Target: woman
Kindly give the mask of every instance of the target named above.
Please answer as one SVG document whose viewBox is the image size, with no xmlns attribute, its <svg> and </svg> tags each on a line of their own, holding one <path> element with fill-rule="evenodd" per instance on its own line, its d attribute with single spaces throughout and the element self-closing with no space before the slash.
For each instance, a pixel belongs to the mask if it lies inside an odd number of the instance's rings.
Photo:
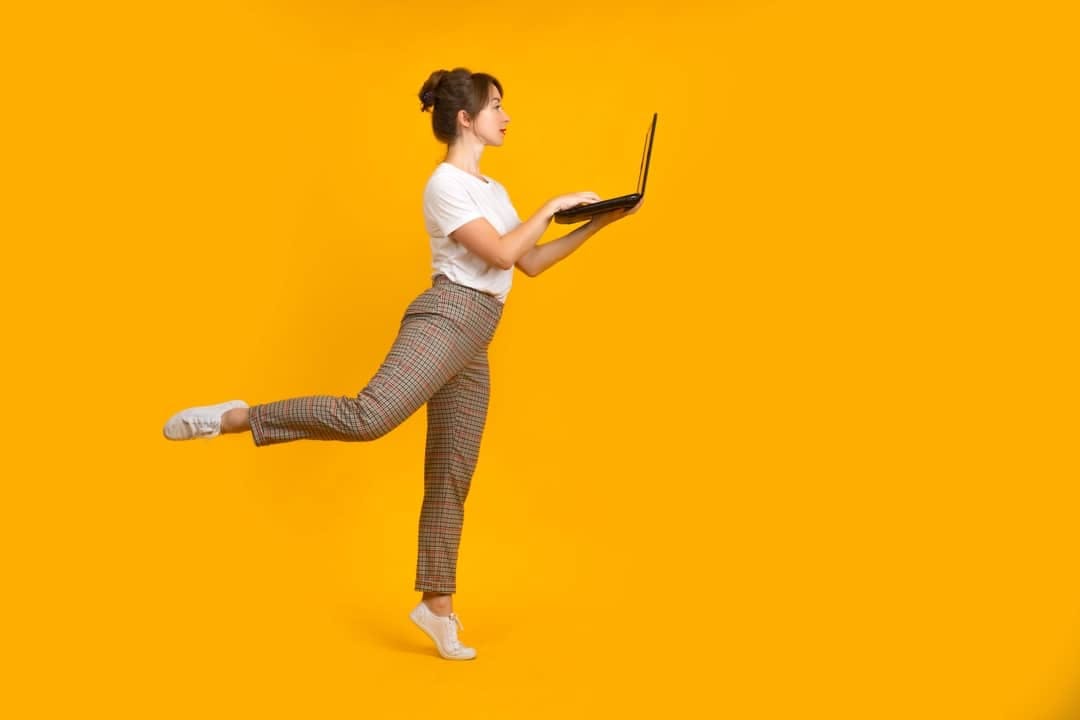
<svg viewBox="0 0 1080 720">
<path fill-rule="evenodd" d="M 436 167 L 425 186 L 423 205 L 432 253 L 433 284 L 408 306 L 389 354 L 367 386 L 355 396 L 309 396 L 250 406 L 240 400 L 182 410 L 167 421 L 163 434 L 172 441 L 215 437 L 224 433 L 251 432 L 255 446 L 309 439 L 369 442 L 391 431 L 427 403 L 427 428 L 424 497 L 420 517 L 415 589 L 424 595 L 409 616 L 434 642 L 441 657 L 454 660 L 473 659 L 477 651 L 458 642 L 459 618 L 452 612 L 452 594 L 456 592 L 456 567 L 465 503 L 479 450 L 489 399 L 487 348 L 498 325 L 516 266 L 533 278 L 568 256 L 601 228 L 641 207 L 601 215 L 557 240 L 538 246 L 538 241 L 557 211 L 601 199 L 592 191 L 556 196 L 525 221 L 520 220 L 503 185 L 479 172 L 484 147 L 503 145 L 509 118 L 502 105 L 502 86 L 495 77 L 458 68 L 433 72 L 420 91 L 421 111 L 431 110 L 434 135 L 448 147 L 445 161 Z"/>
</svg>

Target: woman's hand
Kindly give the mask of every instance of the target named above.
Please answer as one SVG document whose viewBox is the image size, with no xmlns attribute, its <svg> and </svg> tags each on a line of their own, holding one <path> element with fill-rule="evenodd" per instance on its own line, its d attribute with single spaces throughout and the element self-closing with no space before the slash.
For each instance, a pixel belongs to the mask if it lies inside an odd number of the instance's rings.
<svg viewBox="0 0 1080 720">
<path fill-rule="evenodd" d="M 643 197 L 636 205 L 631 208 L 624 208 L 604 213 L 595 217 L 590 221 L 590 225 L 594 224 L 598 227 L 603 227 L 615 221 L 629 216 L 637 212 L 643 204 L 644 200 Z"/>
<path fill-rule="evenodd" d="M 547 202 L 551 214 L 580 205 L 588 204 L 599 201 L 601 198 L 596 193 L 590 192 L 579 192 L 558 196 Z"/>
</svg>

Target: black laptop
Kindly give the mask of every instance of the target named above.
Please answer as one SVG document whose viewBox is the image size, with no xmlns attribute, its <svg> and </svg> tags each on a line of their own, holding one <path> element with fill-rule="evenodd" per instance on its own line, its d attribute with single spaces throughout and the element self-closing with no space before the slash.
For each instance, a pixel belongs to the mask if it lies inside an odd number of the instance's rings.
<svg viewBox="0 0 1080 720">
<path fill-rule="evenodd" d="M 648 175 L 650 157 L 657 121 L 657 113 L 654 113 L 649 131 L 646 137 L 639 177 L 637 192 L 619 197 L 580 205 L 554 213 L 555 222 L 564 224 L 580 222 L 589 219 L 594 216 L 615 210 L 634 207 L 644 196 L 646 180 Z"/>
</svg>

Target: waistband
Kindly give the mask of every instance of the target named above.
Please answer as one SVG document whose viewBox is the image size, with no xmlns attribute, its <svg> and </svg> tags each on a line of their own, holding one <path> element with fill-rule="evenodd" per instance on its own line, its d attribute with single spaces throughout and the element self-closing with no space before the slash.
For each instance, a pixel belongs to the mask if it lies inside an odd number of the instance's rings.
<svg viewBox="0 0 1080 720">
<path fill-rule="evenodd" d="M 503 303 L 499 300 L 495 294 L 475 288 L 457 283 L 451 280 L 445 275 L 440 273 L 433 277 L 432 287 L 439 284 L 448 284 L 482 296 L 485 300 L 489 299 L 501 307 Z"/>
<path fill-rule="evenodd" d="M 404 316 L 428 314 L 441 315 L 459 324 L 466 332 L 470 332 L 489 341 L 502 315 L 503 305 L 496 296 L 452 281 L 444 275 L 440 274 L 433 278 L 432 287 L 420 294 L 406 310 Z"/>
</svg>

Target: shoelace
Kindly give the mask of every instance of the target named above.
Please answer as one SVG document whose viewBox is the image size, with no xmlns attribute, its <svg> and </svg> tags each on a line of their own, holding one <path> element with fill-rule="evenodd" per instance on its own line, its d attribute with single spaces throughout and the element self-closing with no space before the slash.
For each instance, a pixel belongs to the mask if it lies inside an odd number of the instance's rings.
<svg viewBox="0 0 1080 720">
<path fill-rule="evenodd" d="M 449 645 L 452 650 L 459 650 L 463 648 L 457 637 L 457 628 L 464 632 L 464 629 L 459 617 L 452 613 L 449 616 L 449 634 L 450 640 Z"/>
<path fill-rule="evenodd" d="M 196 435 L 201 435 L 213 432 L 216 426 L 215 421 L 211 418 L 199 417 L 197 416 L 192 418 L 185 418 L 184 420 L 194 431 Z"/>
</svg>

